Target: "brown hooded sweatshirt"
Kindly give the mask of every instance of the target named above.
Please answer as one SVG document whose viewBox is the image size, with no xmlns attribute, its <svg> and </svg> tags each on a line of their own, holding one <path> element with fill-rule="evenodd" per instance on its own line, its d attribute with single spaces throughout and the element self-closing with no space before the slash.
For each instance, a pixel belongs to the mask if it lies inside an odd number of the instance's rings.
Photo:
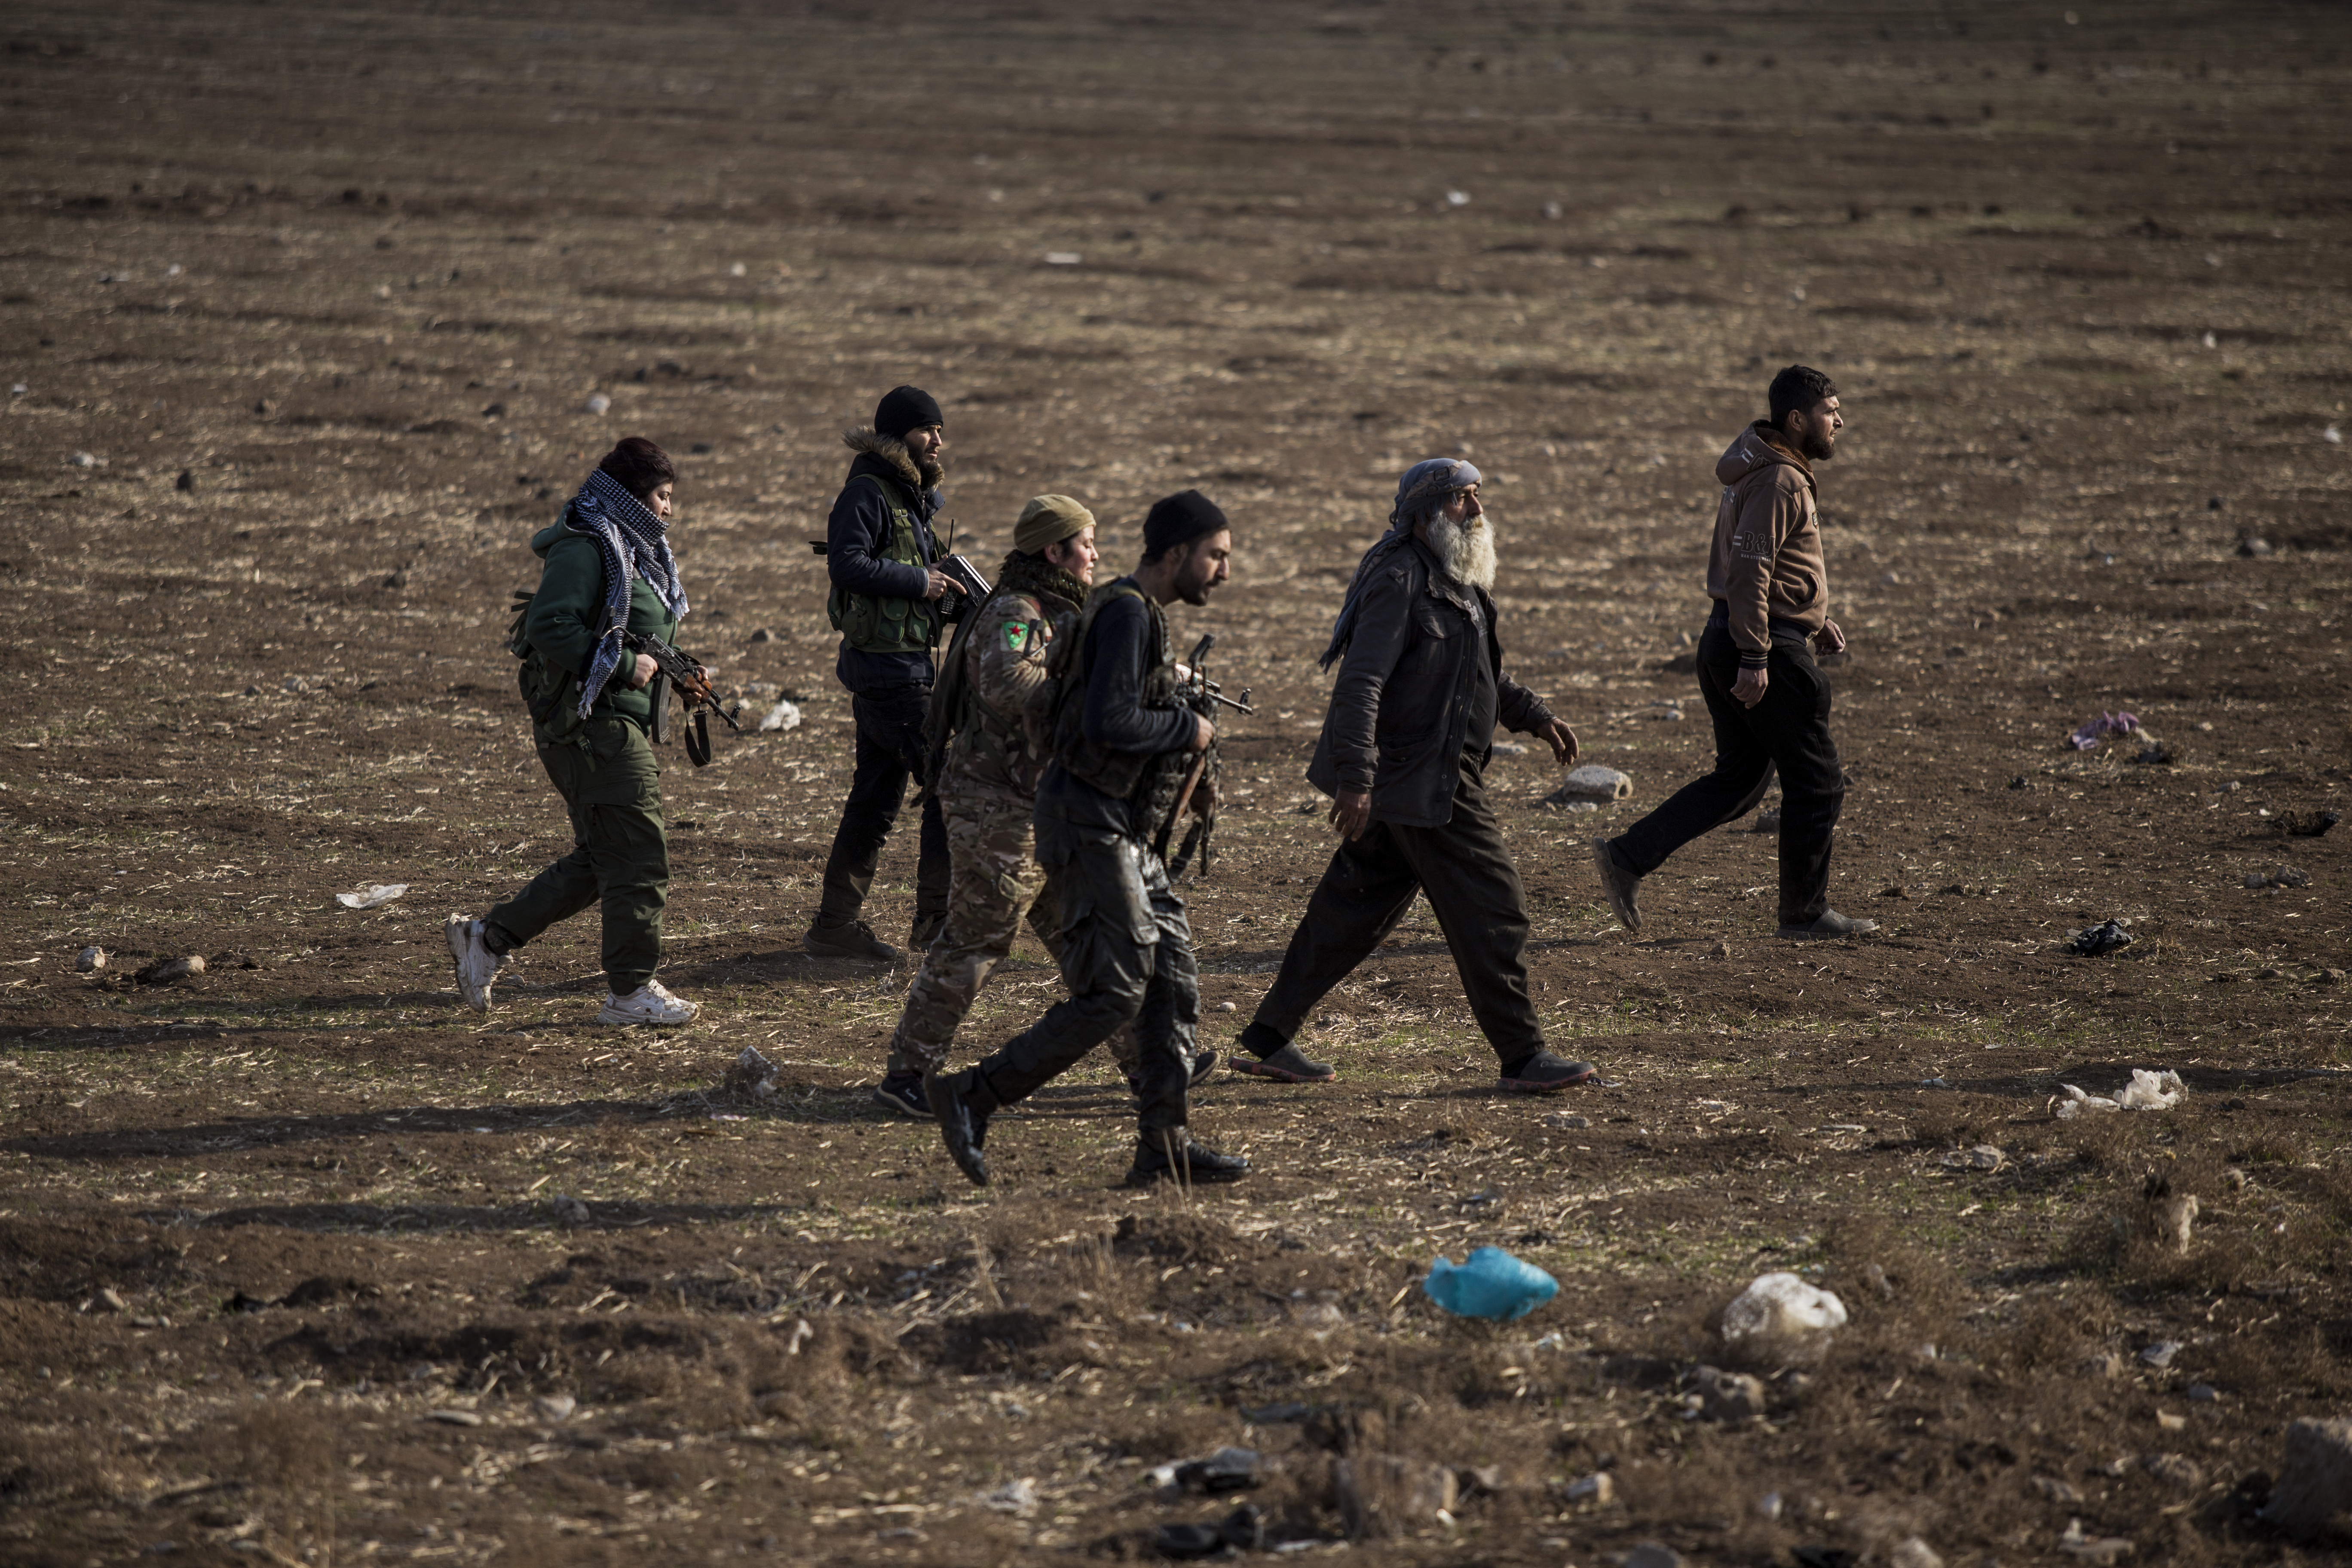
<svg viewBox="0 0 2352 1568">
<path fill-rule="evenodd" d="M 1720 458 L 1715 470 L 1722 489 L 1707 569 L 1706 592 L 1726 605 L 1730 635 L 1745 667 L 1767 666 L 1772 622 L 1790 623 L 1809 635 L 1819 632 L 1828 617 L 1828 595 L 1813 475 L 1806 460 L 1769 421 L 1759 420 L 1742 432 Z"/>
</svg>

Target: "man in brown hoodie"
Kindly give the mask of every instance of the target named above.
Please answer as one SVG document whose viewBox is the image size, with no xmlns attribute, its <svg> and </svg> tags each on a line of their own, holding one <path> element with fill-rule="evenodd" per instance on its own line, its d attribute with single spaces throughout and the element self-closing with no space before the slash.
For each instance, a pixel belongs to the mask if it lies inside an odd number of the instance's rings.
<svg viewBox="0 0 2352 1568">
<path fill-rule="evenodd" d="M 1768 392 L 1770 416 L 1746 428 L 1716 465 L 1722 489 L 1707 573 L 1707 590 L 1715 604 L 1696 651 L 1697 674 L 1715 729 L 1717 754 L 1713 772 L 1685 786 L 1616 839 L 1594 839 L 1594 858 L 1610 906 L 1627 930 L 1639 931 L 1638 884 L 1685 843 L 1744 815 L 1757 805 L 1777 769 L 1784 790 L 1780 835 L 1780 938 L 1839 939 L 1874 931 L 1877 922 L 1847 917 L 1828 907 L 1827 889 L 1832 835 L 1843 795 L 1843 772 L 1828 726 L 1832 691 L 1812 654 L 1842 652 L 1845 638 L 1829 615 L 1813 464 L 1832 458 L 1843 419 L 1835 385 L 1819 371 L 1793 364 L 1777 374 Z"/>
</svg>

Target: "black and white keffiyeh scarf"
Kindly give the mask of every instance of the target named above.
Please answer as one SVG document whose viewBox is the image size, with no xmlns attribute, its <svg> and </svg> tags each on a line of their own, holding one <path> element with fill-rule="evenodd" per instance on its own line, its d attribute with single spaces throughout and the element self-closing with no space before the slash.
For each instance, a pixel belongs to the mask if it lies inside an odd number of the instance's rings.
<svg viewBox="0 0 2352 1568">
<path fill-rule="evenodd" d="M 624 638 L 629 616 L 632 574 L 642 576 L 673 615 L 683 618 L 688 608 L 673 551 L 667 538 L 667 523 L 612 477 L 600 469 L 592 471 L 566 510 L 563 520 L 568 529 L 596 540 L 603 558 L 605 593 L 604 626 L 582 688 L 578 713 L 584 721 L 625 655 Z"/>
<path fill-rule="evenodd" d="M 1465 459 L 1431 458 L 1413 464 L 1401 479 L 1387 531 L 1366 552 L 1349 583 L 1328 647 L 1318 661 L 1320 668 L 1328 670 L 1343 654 L 1352 636 L 1364 587 L 1376 565 L 1411 539 L 1415 527 L 1426 514 L 1445 503 L 1457 490 L 1483 481 L 1479 470 Z"/>
</svg>

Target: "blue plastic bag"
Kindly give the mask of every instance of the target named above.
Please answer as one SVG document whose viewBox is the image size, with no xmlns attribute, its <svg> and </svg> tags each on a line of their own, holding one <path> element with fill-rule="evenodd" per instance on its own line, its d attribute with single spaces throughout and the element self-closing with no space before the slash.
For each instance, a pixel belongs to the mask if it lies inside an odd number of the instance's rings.
<svg viewBox="0 0 2352 1568">
<path fill-rule="evenodd" d="M 1422 1284 L 1425 1291 L 1442 1309 L 1457 1315 L 1504 1321 L 1519 1319 L 1553 1297 L 1559 1288 L 1555 1277 L 1496 1247 L 1482 1247 L 1472 1252 L 1459 1267 L 1442 1256 L 1433 1260 L 1431 1271 Z"/>
</svg>

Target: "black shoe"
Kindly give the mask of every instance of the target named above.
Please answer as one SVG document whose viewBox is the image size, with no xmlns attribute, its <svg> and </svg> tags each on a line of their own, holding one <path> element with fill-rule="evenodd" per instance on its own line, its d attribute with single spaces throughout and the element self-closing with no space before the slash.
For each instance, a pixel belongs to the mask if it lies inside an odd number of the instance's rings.
<svg viewBox="0 0 2352 1568">
<path fill-rule="evenodd" d="M 872 1096 L 877 1102 L 911 1118 L 930 1121 L 933 1113 L 923 1087 L 923 1074 L 909 1070 L 888 1074 L 872 1089 Z"/>
<path fill-rule="evenodd" d="M 1192 1142 L 1187 1132 L 1180 1129 L 1171 1132 L 1146 1134 L 1139 1140 L 1137 1155 L 1126 1180 L 1129 1186 L 1145 1186 L 1160 1181 L 1178 1181 L 1194 1184 L 1223 1184 L 1238 1181 L 1251 1170 L 1247 1158 L 1221 1153 Z"/>
<path fill-rule="evenodd" d="M 1527 1093 L 1552 1093 L 1587 1083 L 1599 1077 L 1596 1068 L 1587 1062 L 1562 1059 L 1546 1050 L 1514 1067 L 1503 1068 L 1499 1086 L 1507 1090 Z"/>
<path fill-rule="evenodd" d="M 1286 1083 L 1326 1083 L 1336 1079 L 1336 1070 L 1332 1066 L 1309 1059 L 1293 1044 L 1286 1043 L 1277 1050 L 1262 1058 L 1248 1057 L 1237 1052 L 1229 1058 L 1229 1066 L 1234 1072 Z"/>
<path fill-rule="evenodd" d="M 1604 837 L 1593 840 L 1592 851 L 1605 899 L 1616 919 L 1627 931 L 1638 933 L 1643 924 L 1637 900 L 1641 878 L 1621 868 L 1615 861 L 1609 839 Z"/>
<path fill-rule="evenodd" d="M 1803 924 L 1781 924 L 1775 933 L 1778 938 L 1792 940 L 1834 940 L 1867 934 L 1879 929 L 1879 922 L 1873 920 L 1847 917 L 1832 910 L 1826 910 L 1814 921 Z"/>
<path fill-rule="evenodd" d="M 1188 1089 L 1199 1087 L 1212 1076 L 1219 1059 L 1216 1051 L 1203 1049 L 1193 1054 L 1187 1083 Z M 1134 1073 L 1126 1073 L 1125 1081 L 1131 1093 L 1140 1097 L 1142 1091 L 1141 1079 Z"/>
<path fill-rule="evenodd" d="M 895 964 L 902 955 L 898 950 L 879 940 L 869 924 L 860 920 L 835 924 L 814 923 L 803 936 L 803 950 L 813 956 L 824 958 L 844 958 Z"/>
<path fill-rule="evenodd" d="M 998 1108 L 994 1096 L 989 1091 L 976 1067 L 953 1075 L 930 1075 L 923 1080 L 924 1090 L 951 1159 L 974 1185 L 986 1186 L 991 1179 L 982 1150 L 990 1114 Z"/>
</svg>

